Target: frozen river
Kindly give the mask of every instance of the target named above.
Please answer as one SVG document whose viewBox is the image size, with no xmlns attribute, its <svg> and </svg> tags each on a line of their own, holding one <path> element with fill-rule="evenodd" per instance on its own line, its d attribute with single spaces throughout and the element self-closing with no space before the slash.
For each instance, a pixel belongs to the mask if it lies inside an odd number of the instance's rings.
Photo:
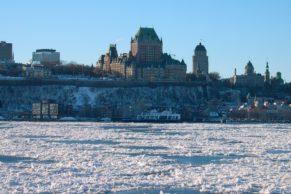
<svg viewBox="0 0 291 194">
<path fill-rule="evenodd" d="M 142 191 L 146 193 L 160 193 L 160 191 L 182 193 L 215 192 L 219 193 L 236 192 L 291 193 L 291 124 L 259 124 L 253 125 L 243 124 L 142 124 L 120 123 L 41 123 L 19 122 L 0 122 L 0 193 L 10 193 L 14 192 L 25 193 L 62 193 L 96 193 L 100 192 L 109 193 L 138 193 Z"/>
</svg>

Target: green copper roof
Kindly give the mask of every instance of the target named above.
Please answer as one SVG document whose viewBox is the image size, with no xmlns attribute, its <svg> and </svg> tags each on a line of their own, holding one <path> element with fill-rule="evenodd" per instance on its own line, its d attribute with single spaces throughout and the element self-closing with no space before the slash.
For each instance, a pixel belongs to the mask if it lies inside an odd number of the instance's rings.
<svg viewBox="0 0 291 194">
<path fill-rule="evenodd" d="M 205 51 L 206 53 L 206 47 L 205 49 L 204 45 L 200 44 L 202 43 L 200 41 L 199 45 L 196 46 L 195 51 Z"/>
<path fill-rule="evenodd" d="M 136 34 L 135 37 L 135 39 L 146 40 L 158 40 L 160 41 L 154 29 L 155 28 L 148 28 L 140 27 L 140 28 Z"/>
</svg>

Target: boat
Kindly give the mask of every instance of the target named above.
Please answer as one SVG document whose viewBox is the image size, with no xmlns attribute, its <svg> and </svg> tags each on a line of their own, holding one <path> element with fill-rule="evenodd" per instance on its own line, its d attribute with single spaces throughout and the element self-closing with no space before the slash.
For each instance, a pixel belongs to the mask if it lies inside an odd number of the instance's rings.
<svg viewBox="0 0 291 194">
<path fill-rule="evenodd" d="M 101 118 L 100 121 L 103 122 L 112 122 L 112 119 L 108 117 L 103 117 L 105 118 Z"/>
<path fill-rule="evenodd" d="M 78 121 L 79 120 L 74 117 L 63 117 L 59 119 L 59 121 L 70 122 Z"/>
<path fill-rule="evenodd" d="M 144 112 L 137 116 L 136 122 L 164 122 L 166 123 L 171 122 L 180 122 L 181 120 L 181 115 L 177 113 L 173 113 L 171 110 L 167 110 L 160 112 L 154 109 L 155 110 L 147 111 L 149 112 Z"/>
</svg>

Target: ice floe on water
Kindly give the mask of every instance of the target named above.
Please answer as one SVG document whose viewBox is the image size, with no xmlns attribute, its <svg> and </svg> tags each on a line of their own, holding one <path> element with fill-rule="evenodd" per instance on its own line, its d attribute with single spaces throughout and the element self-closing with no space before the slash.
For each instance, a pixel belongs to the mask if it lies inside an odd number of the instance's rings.
<svg viewBox="0 0 291 194">
<path fill-rule="evenodd" d="M 245 193 L 251 192 L 272 193 L 291 193 L 291 126 L 287 124 L 258 124 L 254 125 L 244 124 L 231 125 L 223 124 L 165 124 L 101 123 L 41 123 L 19 122 L 0 122 L 0 193 L 87 193 L 116 193 L 126 194 L 141 193 Z"/>
</svg>

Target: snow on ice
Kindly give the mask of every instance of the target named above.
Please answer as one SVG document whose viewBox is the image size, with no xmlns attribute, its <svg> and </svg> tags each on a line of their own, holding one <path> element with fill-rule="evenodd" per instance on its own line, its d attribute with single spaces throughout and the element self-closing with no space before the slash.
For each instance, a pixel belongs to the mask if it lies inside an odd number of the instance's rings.
<svg viewBox="0 0 291 194">
<path fill-rule="evenodd" d="M 75 193 L 119 192 L 152 189 L 158 190 L 169 189 L 190 189 L 197 192 L 211 192 L 224 193 L 231 192 L 291 193 L 291 126 L 287 124 L 258 124 L 254 125 L 242 124 L 231 125 L 223 124 L 144 124 L 122 123 L 56 123 L 0 122 L 0 193 L 9 193 L 13 192 L 26 193 L 56 192 Z"/>
</svg>

